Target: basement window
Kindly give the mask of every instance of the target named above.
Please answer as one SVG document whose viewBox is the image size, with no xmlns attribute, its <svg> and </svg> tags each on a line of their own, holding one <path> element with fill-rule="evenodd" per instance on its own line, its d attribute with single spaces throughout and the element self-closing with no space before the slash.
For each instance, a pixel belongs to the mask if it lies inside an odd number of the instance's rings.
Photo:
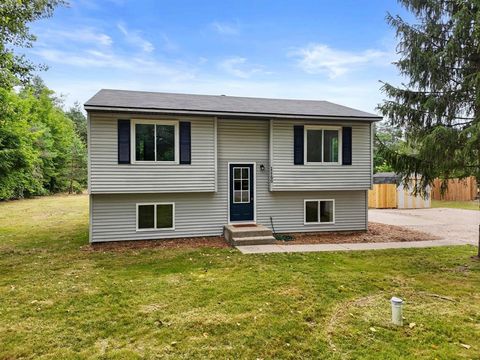
<svg viewBox="0 0 480 360">
<path fill-rule="evenodd" d="M 339 164 L 341 145 L 340 147 L 341 131 L 341 127 L 325 126 L 320 126 L 314 125 L 312 126 L 305 126 L 305 146 L 304 148 L 306 163 L 318 163 L 322 164 L 326 163 L 331 164 Z"/>
<path fill-rule="evenodd" d="M 304 200 L 304 224 L 335 224 L 335 201 L 331 199 L 326 200 Z"/>
<path fill-rule="evenodd" d="M 174 203 L 144 203 L 140 204 L 137 204 L 137 231 L 148 230 L 174 230 Z"/>
<path fill-rule="evenodd" d="M 134 159 L 136 163 L 149 162 L 178 163 L 179 136 L 178 125 L 178 121 L 150 120 L 132 120 L 132 151 L 135 155 Z"/>
</svg>

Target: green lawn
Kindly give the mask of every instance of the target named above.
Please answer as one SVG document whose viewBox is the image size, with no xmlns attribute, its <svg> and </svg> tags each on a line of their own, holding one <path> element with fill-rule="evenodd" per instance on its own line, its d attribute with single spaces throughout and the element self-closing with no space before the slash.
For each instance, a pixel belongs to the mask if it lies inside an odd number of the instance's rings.
<svg viewBox="0 0 480 360">
<path fill-rule="evenodd" d="M 432 200 L 431 204 L 433 208 L 454 208 L 472 210 L 480 210 L 479 200 L 469 201 L 452 201 L 436 200 Z"/>
<path fill-rule="evenodd" d="M 120 359 L 151 358 L 246 358 L 250 359 L 289 358 L 384 358 L 440 358 L 480 358 L 480 263 L 470 258 L 477 250 L 470 246 L 444 248 L 338 253 L 243 255 L 232 249 L 154 249 L 94 252 L 81 249 L 87 242 L 87 196 L 57 196 L 46 198 L 0 203 L 0 359 L 41 357 L 45 359 L 84 358 Z M 393 327 L 389 321 L 389 299 L 393 294 L 406 299 L 404 328 Z"/>
</svg>

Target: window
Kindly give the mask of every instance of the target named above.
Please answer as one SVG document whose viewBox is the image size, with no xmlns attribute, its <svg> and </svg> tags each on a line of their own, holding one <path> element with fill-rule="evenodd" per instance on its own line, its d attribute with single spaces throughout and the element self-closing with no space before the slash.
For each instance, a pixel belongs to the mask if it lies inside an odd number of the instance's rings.
<svg viewBox="0 0 480 360">
<path fill-rule="evenodd" d="M 339 152 L 340 148 L 341 128 L 336 127 L 316 126 L 305 126 L 306 138 L 305 147 L 305 157 L 307 163 L 339 163 L 340 156 Z"/>
<path fill-rule="evenodd" d="M 174 228 L 174 203 L 151 203 L 147 204 L 137 204 L 137 230 L 160 230 L 164 229 L 173 230 Z"/>
<path fill-rule="evenodd" d="M 132 123 L 134 128 L 132 145 L 134 148 L 132 152 L 135 153 L 135 162 L 151 162 L 149 161 L 176 163 L 178 160 L 178 122 L 174 121 L 139 120 L 134 120 Z"/>
<path fill-rule="evenodd" d="M 322 224 L 320 223 L 332 224 L 335 222 L 334 211 L 334 200 L 304 200 L 304 223 L 307 224 Z"/>
<path fill-rule="evenodd" d="M 250 203 L 250 167 L 234 167 L 233 170 L 234 194 L 233 199 L 233 203 Z"/>
</svg>

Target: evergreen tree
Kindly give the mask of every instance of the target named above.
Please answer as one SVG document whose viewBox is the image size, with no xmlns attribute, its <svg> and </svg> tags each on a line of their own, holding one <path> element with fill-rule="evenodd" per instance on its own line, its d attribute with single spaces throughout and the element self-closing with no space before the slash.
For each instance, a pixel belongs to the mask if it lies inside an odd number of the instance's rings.
<svg viewBox="0 0 480 360">
<path fill-rule="evenodd" d="M 87 144 L 87 121 L 86 117 L 82 111 L 79 103 L 75 102 L 73 107 L 70 107 L 66 114 L 74 123 L 77 134 L 78 134 L 86 147 Z"/>
<path fill-rule="evenodd" d="M 381 123 L 376 124 L 376 136 L 374 140 L 374 155 L 373 160 L 375 173 L 380 172 L 391 172 L 395 170 L 384 156 L 383 152 L 378 150 L 382 145 L 388 147 L 389 150 L 399 151 L 404 149 L 406 145 L 403 139 L 403 133 L 402 129 L 390 125 L 383 122 L 379 122 Z"/>
<path fill-rule="evenodd" d="M 380 151 L 397 172 L 402 175 L 405 183 L 410 175 L 422 175 L 422 181 L 417 183 L 415 190 L 421 192 L 437 177 L 445 180 L 454 177 L 463 178 L 473 175 L 480 179 L 480 4 L 478 0 L 399 0 L 401 4 L 415 16 L 416 22 L 411 25 L 398 16 L 387 15 L 387 22 L 395 28 L 399 42 L 397 48 L 400 58 L 396 63 L 401 75 L 408 79 L 400 88 L 385 82 L 382 89 L 389 99 L 379 106 L 379 110 L 388 120 L 390 125 L 404 127 L 411 152 L 394 151 L 385 146 L 381 146 Z"/>
</svg>

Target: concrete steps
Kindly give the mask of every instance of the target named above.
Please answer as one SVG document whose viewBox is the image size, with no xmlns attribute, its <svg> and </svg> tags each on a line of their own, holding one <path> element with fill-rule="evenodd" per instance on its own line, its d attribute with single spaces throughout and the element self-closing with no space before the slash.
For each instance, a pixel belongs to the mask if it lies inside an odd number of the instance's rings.
<svg viewBox="0 0 480 360">
<path fill-rule="evenodd" d="M 249 245 L 256 245 L 271 244 L 275 243 L 275 239 L 272 234 L 272 231 L 266 227 L 262 225 L 258 225 L 254 224 L 250 225 L 231 225 L 225 225 L 224 230 L 224 236 L 227 241 L 234 246 Z"/>
</svg>

